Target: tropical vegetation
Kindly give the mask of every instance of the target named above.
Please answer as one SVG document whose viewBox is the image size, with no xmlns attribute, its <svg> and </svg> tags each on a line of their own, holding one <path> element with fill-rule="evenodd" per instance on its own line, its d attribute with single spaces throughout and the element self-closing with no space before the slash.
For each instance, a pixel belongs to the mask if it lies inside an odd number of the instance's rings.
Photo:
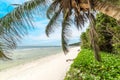
<svg viewBox="0 0 120 80">
<path fill-rule="evenodd" d="M 66 75 L 65 79 L 63 80 L 120 80 L 120 55 L 112 54 L 104 52 L 100 52 L 100 53 L 102 57 L 102 62 L 98 62 L 95 60 L 94 59 L 93 50 L 89 49 L 82 49 L 82 50 L 78 55 L 76 59 L 74 60 L 73 64 L 72 64 L 70 69 Z"/>
<path fill-rule="evenodd" d="M 47 14 L 48 19 L 51 19 L 46 27 L 46 34 L 48 37 L 50 33 L 53 32 L 56 24 L 61 23 L 62 28 L 61 41 L 63 50 L 65 54 L 68 52 L 68 47 L 67 49 L 69 36 L 69 31 L 70 25 L 74 23 L 75 24 L 77 29 L 78 29 L 82 28 L 87 21 L 88 19 L 91 25 L 90 32 L 91 36 L 90 40 L 96 57 L 96 60 L 100 61 L 101 60 L 98 52 L 99 51 L 97 43 L 98 36 L 96 35 L 95 24 L 95 19 L 94 14 L 95 10 L 101 11 L 102 12 L 114 18 L 119 21 L 120 20 L 119 13 L 120 8 L 118 6 L 114 6 L 108 3 L 109 1 L 113 1 L 111 0 L 107 0 L 107 2 L 102 0 L 51 0 L 53 1 L 50 5 L 48 9 L 46 14 Z M 0 36 L 0 44 L 1 50 L 0 48 L 1 53 L 0 54 L 5 56 L 3 53 L 4 50 L 5 52 L 8 48 L 12 49 L 16 47 L 18 41 L 26 34 L 28 29 L 34 26 L 32 22 L 33 14 L 35 12 L 40 13 L 40 8 L 46 4 L 48 0 L 30 0 L 32 1 L 28 1 L 21 5 L 19 5 L 10 13 L 4 17 L 0 19 L 0 31 L 1 29 Z M 115 13 L 112 14 L 109 14 L 111 11 Z M 120 0 L 116 0 L 117 3 Z M 107 8 L 104 10 L 105 6 Z M 62 16 L 62 21 L 61 19 Z M 112 10 L 111 9 L 112 7 Z M 61 22 L 58 22 L 59 21 Z"/>
<path fill-rule="evenodd" d="M 101 51 L 103 51 L 111 53 L 116 53 L 114 54 L 120 53 L 120 26 L 116 20 L 115 19 L 108 16 L 104 14 L 100 13 L 98 15 L 97 13 L 96 20 L 96 31 L 99 37 L 98 41 L 98 45 Z M 83 33 L 82 32 L 81 39 L 82 42 L 81 45 L 82 48 L 86 48 L 90 49 L 91 47 L 89 36 L 89 31 L 91 30 L 87 29 L 87 31 Z"/>
<path fill-rule="evenodd" d="M 117 21 L 113 18 L 101 13 L 100 13 L 96 15 L 96 23 L 95 28 L 99 38 L 98 41 L 98 45 L 100 50 L 101 50 L 100 54 L 102 58 L 102 61 L 100 62 L 98 62 L 94 60 L 93 51 L 91 47 L 89 34 L 90 30 L 91 27 L 90 27 L 85 31 L 87 32 L 83 32 L 81 36 L 81 44 L 82 52 L 81 50 L 77 57 L 74 61 L 64 80 L 119 80 L 120 78 L 120 45 L 120 26 Z"/>
</svg>

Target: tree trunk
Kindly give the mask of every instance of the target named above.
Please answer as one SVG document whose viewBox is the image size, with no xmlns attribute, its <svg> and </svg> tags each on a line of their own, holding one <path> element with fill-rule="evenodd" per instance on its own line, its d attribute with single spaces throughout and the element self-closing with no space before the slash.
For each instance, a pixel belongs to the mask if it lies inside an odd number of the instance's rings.
<svg viewBox="0 0 120 80">
<path fill-rule="evenodd" d="M 120 22 L 120 7 L 115 6 L 110 4 L 106 2 L 102 2 L 97 0 L 97 1 L 94 2 L 94 8 L 102 13 L 114 18 L 118 21 Z"/>
</svg>

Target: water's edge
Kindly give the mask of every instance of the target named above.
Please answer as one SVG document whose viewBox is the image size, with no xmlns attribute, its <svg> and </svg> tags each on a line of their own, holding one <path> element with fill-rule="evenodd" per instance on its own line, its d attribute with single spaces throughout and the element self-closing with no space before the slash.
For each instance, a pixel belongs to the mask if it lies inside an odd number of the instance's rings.
<svg viewBox="0 0 120 80">
<path fill-rule="evenodd" d="M 13 60 L 0 60 L 0 71 L 3 70 L 8 69 L 12 67 L 17 66 L 21 64 L 24 64 L 30 62 L 34 60 L 40 59 L 45 57 L 57 54 L 61 52 L 61 50 L 62 52 L 61 47 L 32 47 L 28 48 L 18 48 L 17 50 L 11 51 L 12 54 L 11 55 Z"/>
</svg>

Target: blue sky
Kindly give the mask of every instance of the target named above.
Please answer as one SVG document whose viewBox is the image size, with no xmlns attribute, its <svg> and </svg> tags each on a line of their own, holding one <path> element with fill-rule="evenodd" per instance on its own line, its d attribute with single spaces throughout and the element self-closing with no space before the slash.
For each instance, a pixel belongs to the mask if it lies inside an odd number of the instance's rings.
<svg viewBox="0 0 120 80">
<path fill-rule="evenodd" d="M 49 21 L 45 16 L 43 16 L 35 15 L 34 23 L 35 27 L 35 29 L 30 31 L 28 35 L 24 36 L 24 37 L 19 44 L 18 42 L 19 47 L 20 46 L 45 46 L 52 45 L 50 46 L 55 45 L 61 45 L 61 26 L 57 26 L 57 28 L 54 33 L 51 34 L 50 37 L 47 37 L 45 34 L 45 27 Z M 28 0 L 0 0 L 0 17 L 4 16 L 5 15 L 14 9 L 13 8 L 13 7 L 9 5 L 12 4 L 19 4 L 17 3 L 21 4 L 25 2 L 26 1 Z M 71 43 L 78 42 L 80 39 L 79 40 L 81 32 L 85 31 L 85 30 L 87 26 L 87 25 L 86 23 L 86 27 L 83 29 L 79 31 L 75 28 L 74 29 L 74 24 L 71 29 L 72 32 L 71 37 L 69 43 Z"/>
</svg>

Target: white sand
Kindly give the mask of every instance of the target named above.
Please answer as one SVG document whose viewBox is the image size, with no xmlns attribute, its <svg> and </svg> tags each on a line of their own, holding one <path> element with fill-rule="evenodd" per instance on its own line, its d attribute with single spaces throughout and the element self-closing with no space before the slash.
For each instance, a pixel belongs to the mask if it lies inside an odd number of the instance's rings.
<svg viewBox="0 0 120 80">
<path fill-rule="evenodd" d="M 30 62 L 31 63 L 26 63 L 26 64 L 14 67 L 10 69 L 1 71 L 0 74 L 0 80 L 63 80 L 65 76 L 67 71 L 69 70 L 70 66 L 73 61 L 70 61 L 66 62 L 66 59 L 72 59 L 76 57 L 79 51 L 77 50 L 81 48 L 79 47 L 73 47 L 75 48 L 70 48 L 70 52 L 66 56 L 62 53 L 56 55 L 48 56 L 50 57 L 45 57 L 45 58 Z"/>
</svg>

